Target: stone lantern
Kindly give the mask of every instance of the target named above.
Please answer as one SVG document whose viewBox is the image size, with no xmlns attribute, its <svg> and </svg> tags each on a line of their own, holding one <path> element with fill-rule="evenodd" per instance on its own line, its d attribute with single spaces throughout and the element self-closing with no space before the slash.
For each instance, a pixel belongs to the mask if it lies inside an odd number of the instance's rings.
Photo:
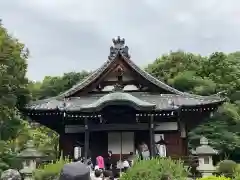
<svg viewBox="0 0 240 180">
<path fill-rule="evenodd" d="M 218 151 L 214 149 L 210 146 L 208 144 L 208 139 L 204 137 L 203 136 L 200 140 L 200 146 L 198 146 L 194 152 L 198 157 L 199 162 L 199 166 L 197 168 L 198 171 L 201 172 L 201 173 L 203 177 L 210 176 L 211 176 L 214 171 L 215 173 L 216 168 L 213 164 L 212 156 L 218 154 Z"/>
<path fill-rule="evenodd" d="M 23 167 L 20 171 L 21 175 L 22 173 L 24 177 L 24 179 L 31 179 L 32 175 L 32 173 L 36 168 L 38 158 L 39 159 L 45 157 L 44 154 L 35 149 L 34 144 L 32 140 L 29 140 L 26 145 L 26 148 L 22 151 L 19 153 L 17 157 L 21 158 L 23 161 Z"/>
</svg>

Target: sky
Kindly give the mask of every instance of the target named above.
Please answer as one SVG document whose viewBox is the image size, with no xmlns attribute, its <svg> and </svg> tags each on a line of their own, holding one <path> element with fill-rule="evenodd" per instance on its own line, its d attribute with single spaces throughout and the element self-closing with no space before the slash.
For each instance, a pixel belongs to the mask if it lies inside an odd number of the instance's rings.
<svg viewBox="0 0 240 180">
<path fill-rule="evenodd" d="M 0 3 L 0 17 L 4 26 L 8 29 L 10 33 L 16 37 L 28 47 L 31 55 L 28 61 L 28 71 L 27 76 L 33 80 L 41 80 L 46 76 L 56 76 L 61 75 L 65 72 L 87 70 L 94 70 L 103 64 L 107 59 L 109 52 L 109 48 L 112 44 L 112 38 L 119 36 L 123 37 L 130 50 L 131 58 L 138 66 L 143 67 L 152 62 L 158 57 L 170 51 L 181 50 L 207 55 L 215 51 L 233 52 L 239 50 L 240 46 L 240 0 L 2 0 Z"/>
</svg>

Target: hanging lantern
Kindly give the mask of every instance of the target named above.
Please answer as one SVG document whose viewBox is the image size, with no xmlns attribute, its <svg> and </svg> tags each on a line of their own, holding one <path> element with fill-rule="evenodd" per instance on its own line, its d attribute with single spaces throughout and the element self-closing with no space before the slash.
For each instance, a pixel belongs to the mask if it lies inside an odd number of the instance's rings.
<svg viewBox="0 0 240 180">
<path fill-rule="evenodd" d="M 74 147 L 74 159 L 76 160 L 80 158 L 81 156 L 81 147 Z"/>
</svg>

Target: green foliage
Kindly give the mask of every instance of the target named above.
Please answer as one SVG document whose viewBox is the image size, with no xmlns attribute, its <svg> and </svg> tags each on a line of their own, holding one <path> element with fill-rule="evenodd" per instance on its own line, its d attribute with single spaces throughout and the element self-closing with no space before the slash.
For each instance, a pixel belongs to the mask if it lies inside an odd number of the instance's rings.
<svg viewBox="0 0 240 180">
<path fill-rule="evenodd" d="M 11 167 L 17 167 L 15 166 L 14 166 L 16 161 L 16 153 L 12 152 L 10 148 L 9 149 L 9 145 L 8 143 L 4 141 L 0 141 L 0 173 L 10 168 Z"/>
<path fill-rule="evenodd" d="M 88 75 L 88 72 L 84 71 L 78 73 L 74 72 L 64 73 L 64 75 L 62 76 L 57 76 L 53 77 L 49 76 L 46 76 L 42 82 L 33 82 L 29 85 L 29 89 L 30 87 L 32 93 L 33 99 L 37 100 L 38 99 L 42 99 L 59 95 L 60 93 L 65 91 L 69 89 Z"/>
<path fill-rule="evenodd" d="M 219 108 L 218 112 L 205 123 L 197 127 L 193 131 L 189 133 L 190 138 L 190 142 L 195 146 L 197 146 L 198 145 L 200 136 L 203 135 L 212 141 L 210 141 L 210 142 L 213 147 L 221 151 L 222 153 L 229 154 L 229 152 L 233 152 L 240 148 L 240 134 L 238 130 L 240 126 L 240 121 L 239 123 L 240 117 L 239 118 L 240 112 L 240 108 L 236 104 L 228 103 L 224 103 L 222 107 Z"/>
<path fill-rule="evenodd" d="M 240 180 L 240 165 L 238 164 L 236 168 L 235 173 L 233 179 L 236 180 Z"/>
<path fill-rule="evenodd" d="M 125 174 L 124 173 L 120 179 L 121 180 L 147 180 L 145 179 L 152 180 L 158 180 L 167 175 L 171 177 L 173 179 L 185 180 L 188 174 L 187 170 L 184 167 L 182 162 L 178 161 L 174 161 L 170 159 L 166 158 L 155 158 L 155 159 L 140 161 L 136 161 L 133 166 L 133 167 L 128 170 Z"/>
<path fill-rule="evenodd" d="M 226 155 L 235 154 L 240 150 L 240 135 L 239 131 L 240 125 L 240 62 L 240 52 L 231 53 L 227 55 L 221 52 L 212 53 L 209 57 L 204 57 L 190 53 L 186 53 L 181 51 L 171 52 L 157 59 L 145 69 L 150 73 L 159 79 L 162 80 L 176 88 L 182 91 L 202 95 L 210 95 L 218 92 L 225 91 L 228 100 L 209 120 L 192 130 L 189 134 L 190 145 L 194 148 L 199 145 L 199 139 L 202 135 L 208 138 L 213 147 Z"/>
<path fill-rule="evenodd" d="M 83 71 L 78 73 L 74 72 L 65 73 L 63 76 L 57 76 L 53 77 L 49 76 L 46 76 L 42 82 L 33 82 L 29 83 L 29 88 L 32 94 L 32 100 L 37 100 L 50 97 L 56 96 L 63 92 L 67 90 L 80 81 L 86 76 L 89 74 L 85 71 Z M 46 127 L 42 126 L 35 127 L 28 125 L 30 124 L 25 124 L 25 125 L 22 132 L 22 136 L 19 136 L 18 143 L 19 143 L 21 147 L 26 141 L 30 139 L 34 141 L 36 146 L 39 150 L 52 157 L 57 157 L 58 155 L 58 147 L 59 137 L 57 133 Z"/>
<path fill-rule="evenodd" d="M 33 176 L 35 180 L 54 180 L 59 178 L 60 173 L 62 169 L 65 164 L 70 162 L 70 159 L 65 159 L 61 158 L 54 163 L 50 163 L 41 167 L 38 168 L 34 171 Z"/>
<path fill-rule="evenodd" d="M 9 34 L 0 22 L 0 171 L 5 170 L 11 165 L 15 158 L 15 149 L 12 149 L 11 142 L 15 140 L 19 134 L 19 130 L 23 128 L 21 121 L 21 117 L 18 108 L 22 107 L 25 104 L 30 100 L 30 93 L 28 87 L 28 79 L 26 78 L 27 64 L 26 60 L 27 60 L 29 52 L 25 47 L 24 44 L 20 43 L 17 39 L 9 35 Z"/>
<path fill-rule="evenodd" d="M 232 180 L 230 178 L 223 176 L 210 176 L 206 177 L 200 178 L 197 180 Z"/>
<path fill-rule="evenodd" d="M 29 88 L 32 94 L 32 100 L 36 100 L 51 97 L 56 96 L 63 92 L 67 90 L 80 81 L 86 76 L 89 74 L 85 71 L 83 71 L 78 73 L 74 72 L 65 73 L 63 76 L 57 76 L 53 77 L 49 76 L 46 76 L 42 82 L 33 82 L 29 83 Z M 22 132 L 28 132 L 19 138 L 19 143 L 25 143 L 28 139 L 32 139 L 35 143 L 36 147 L 47 155 L 49 155 L 53 157 L 57 157 L 58 149 L 58 142 L 59 138 L 57 133 L 48 128 L 43 126 L 33 127 L 28 124 L 25 124 L 25 130 Z"/>
<path fill-rule="evenodd" d="M 217 173 L 223 175 L 227 177 L 232 177 L 236 171 L 237 167 L 237 163 L 231 160 L 224 160 L 220 162 L 217 166 Z"/>
</svg>

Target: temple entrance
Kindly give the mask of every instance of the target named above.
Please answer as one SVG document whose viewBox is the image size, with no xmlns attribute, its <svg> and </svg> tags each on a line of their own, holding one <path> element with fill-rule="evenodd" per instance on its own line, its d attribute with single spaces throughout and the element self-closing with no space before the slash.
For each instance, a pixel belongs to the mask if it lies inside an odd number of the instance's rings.
<svg viewBox="0 0 240 180">
<path fill-rule="evenodd" d="M 98 122 L 91 121 L 89 124 L 90 138 L 89 145 L 91 153 L 91 156 L 94 162 L 97 156 L 102 156 L 106 158 L 108 151 L 112 151 L 112 157 L 116 162 L 121 161 L 124 157 L 128 158 L 131 154 L 135 154 L 138 148 L 141 143 L 145 143 L 149 149 L 150 145 L 150 131 L 149 127 L 150 127 L 148 122 L 139 123 L 136 117 L 136 109 L 130 106 L 124 105 L 111 105 L 103 108 L 101 112 L 101 120 Z"/>
<path fill-rule="evenodd" d="M 129 152 L 134 152 L 135 147 L 134 146 L 134 132 L 108 132 L 108 149 L 112 151 L 113 155 L 120 155 L 120 154 L 124 155 L 128 155 L 131 153 Z"/>
<path fill-rule="evenodd" d="M 107 156 L 108 148 L 108 136 L 107 132 L 103 131 L 99 131 L 97 132 L 91 132 L 90 135 L 90 141 L 89 146 L 91 153 L 91 157 L 93 161 L 94 165 L 95 164 L 96 158 L 97 156 L 101 156 L 105 157 Z"/>
<path fill-rule="evenodd" d="M 109 150 L 111 150 L 113 154 L 114 159 L 117 161 L 121 159 L 122 158 L 127 157 L 129 156 L 131 152 L 135 154 L 136 151 L 139 145 L 144 142 L 150 149 L 150 137 L 149 132 L 150 131 L 147 130 L 143 131 L 105 131 L 91 132 L 90 135 L 90 145 L 89 143 L 90 148 L 91 156 L 94 163 L 97 156 L 102 155 L 100 156 L 106 157 Z"/>
</svg>

